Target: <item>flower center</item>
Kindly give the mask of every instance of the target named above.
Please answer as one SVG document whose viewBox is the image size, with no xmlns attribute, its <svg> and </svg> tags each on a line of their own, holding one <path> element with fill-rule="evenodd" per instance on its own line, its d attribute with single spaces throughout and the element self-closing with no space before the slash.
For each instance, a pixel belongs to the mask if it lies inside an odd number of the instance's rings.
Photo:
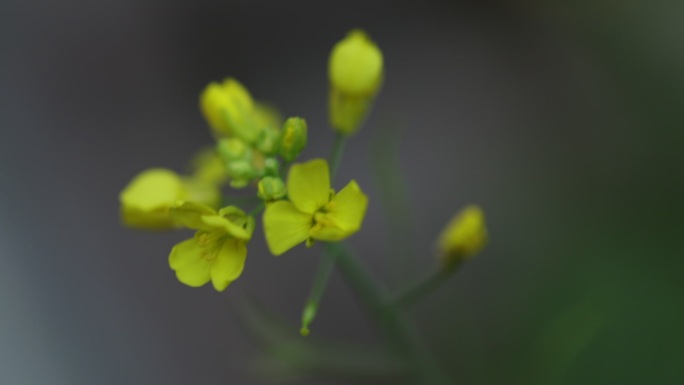
<svg viewBox="0 0 684 385">
<path fill-rule="evenodd" d="M 226 235 L 220 232 L 204 232 L 198 235 L 197 240 L 201 250 L 200 253 L 200 258 L 204 259 L 210 262 L 214 260 L 223 245 Z"/>
<path fill-rule="evenodd" d="M 334 226 L 333 222 L 328 215 L 329 211 L 333 209 L 335 205 L 334 202 L 331 201 L 314 213 L 313 218 L 313 223 L 309 234 L 313 234 L 318 232 L 324 227 Z"/>
</svg>

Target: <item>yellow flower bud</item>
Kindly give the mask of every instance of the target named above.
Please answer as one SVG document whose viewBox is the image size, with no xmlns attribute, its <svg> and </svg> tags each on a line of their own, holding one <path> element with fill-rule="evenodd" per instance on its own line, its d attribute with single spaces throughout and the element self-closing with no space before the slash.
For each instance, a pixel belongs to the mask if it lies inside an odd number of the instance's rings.
<svg viewBox="0 0 684 385">
<path fill-rule="evenodd" d="M 252 114 L 254 107 L 254 103 L 251 96 L 245 87 L 236 80 L 232 78 L 227 78 L 221 83 L 213 82 L 208 85 L 200 95 L 200 108 L 205 118 L 215 135 L 220 136 L 230 136 L 234 135 L 239 131 L 250 131 L 244 126 L 251 126 Z"/>
<path fill-rule="evenodd" d="M 305 147 L 307 143 L 307 125 L 304 119 L 297 117 L 291 117 L 285 122 L 280 140 L 280 155 L 285 161 L 290 162 L 297 158 L 300 153 Z"/>
<path fill-rule="evenodd" d="M 285 184 L 281 178 L 276 177 L 266 176 L 259 181 L 258 186 L 258 194 L 259 198 L 265 201 L 271 201 L 280 199 L 284 197 L 287 193 Z"/>
<path fill-rule="evenodd" d="M 334 129 L 344 134 L 351 134 L 356 131 L 367 114 L 378 91 L 383 81 L 383 54 L 362 30 L 352 30 L 345 38 L 334 46 L 330 56 L 329 65 L 329 78 L 331 86 L 329 98 L 330 121 Z"/>
<path fill-rule="evenodd" d="M 469 205 L 456 214 L 445 228 L 439 238 L 437 245 L 440 260 L 446 268 L 450 268 L 471 257 L 478 253 L 486 244 L 487 240 L 487 232 L 484 213 L 479 206 L 473 205 Z"/>
<path fill-rule="evenodd" d="M 329 69 L 329 76 L 332 87 L 346 94 L 361 95 L 374 95 L 381 85 L 383 73 L 383 54 L 362 30 L 352 30 L 345 38 L 334 46 L 330 56 Z"/>
</svg>

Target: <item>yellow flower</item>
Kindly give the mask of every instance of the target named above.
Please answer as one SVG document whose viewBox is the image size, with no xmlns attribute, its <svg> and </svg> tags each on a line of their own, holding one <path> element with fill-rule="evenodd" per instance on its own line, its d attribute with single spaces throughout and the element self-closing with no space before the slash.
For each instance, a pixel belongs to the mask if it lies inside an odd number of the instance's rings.
<svg viewBox="0 0 684 385">
<path fill-rule="evenodd" d="M 169 214 L 169 209 L 177 200 L 191 200 L 210 205 L 216 205 L 220 197 L 218 190 L 215 186 L 198 180 L 182 177 L 170 170 L 161 168 L 154 168 L 142 172 L 133 178 L 120 194 L 119 198 L 121 206 L 121 217 L 124 224 L 130 227 L 144 229 L 170 229 L 178 226 Z"/>
<path fill-rule="evenodd" d="M 440 260 L 447 267 L 453 267 L 462 261 L 471 257 L 478 253 L 486 244 L 487 240 L 487 232 L 484 213 L 479 206 L 473 205 L 469 205 L 456 214 L 445 228 L 439 238 L 437 244 Z"/>
<path fill-rule="evenodd" d="M 384 66 L 382 53 L 362 30 L 352 30 L 344 39 L 336 44 L 331 53 L 329 63 L 329 75 L 330 83 L 329 108 L 331 125 L 339 132 L 349 135 L 355 132 L 367 114 L 378 91 L 383 81 Z"/>
<path fill-rule="evenodd" d="M 279 255 L 305 240 L 309 245 L 313 240 L 330 241 L 339 241 L 355 233 L 360 229 L 367 207 L 368 199 L 353 179 L 337 194 L 331 189 L 328 165 L 324 159 L 316 159 L 305 163 L 294 164 L 290 169 L 287 181 L 288 200 L 282 200 L 269 204 L 263 216 L 265 236 L 270 251 L 275 255 Z"/>
<path fill-rule="evenodd" d="M 245 87 L 235 79 L 231 78 L 227 78 L 221 83 L 213 82 L 208 85 L 200 95 L 200 108 L 205 118 L 215 134 L 220 137 L 225 136 L 231 136 L 244 131 L 249 133 L 250 130 L 248 126 L 253 125 L 251 121 L 254 108 L 254 102 L 251 96 Z"/>
<path fill-rule="evenodd" d="M 239 277 L 243 270 L 247 252 L 246 244 L 251 238 L 255 224 L 254 219 L 235 206 L 229 206 L 221 209 L 217 212 L 210 207 L 190 202 L 180 202 L 170 209 L 172 215 L 177 222 L 189 228 L 198 230 L 193 238 L 181 242 L 174 246 L 169 256 L 169 266 L 174 270 L 179 281 L 191 287 L 199 287 L 211 281 L 216 291 L 224 291 L 230 283 Z"/>
</svg>

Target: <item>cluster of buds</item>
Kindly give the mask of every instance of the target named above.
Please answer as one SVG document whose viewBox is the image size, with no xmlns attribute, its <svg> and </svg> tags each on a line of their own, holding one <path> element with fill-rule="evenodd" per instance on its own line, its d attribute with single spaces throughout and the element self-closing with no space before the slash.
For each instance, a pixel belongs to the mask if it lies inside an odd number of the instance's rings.
<svg viewBox="0 0 684 385">
<path fill-rule="evenodd" d="M 281 130 L 282 121 L 278 112 L 269 106 L 254 101 L 248 90 L 236 79 L 228 78 L 221 83 L 212 82 L 205 88 L 200 97 L 200 107 L 217 141 L 217 152 L 225 167 L 226 173 L 232 187 L 243 188 L 264 177 L 277 177 L 279 173 L 280 163 L 277 157 L 279 154 L 286 162 L 290 162 L 297 157 L 306 144 L 306 122 L 300 118 L 289 118 Z"/>
</svg>

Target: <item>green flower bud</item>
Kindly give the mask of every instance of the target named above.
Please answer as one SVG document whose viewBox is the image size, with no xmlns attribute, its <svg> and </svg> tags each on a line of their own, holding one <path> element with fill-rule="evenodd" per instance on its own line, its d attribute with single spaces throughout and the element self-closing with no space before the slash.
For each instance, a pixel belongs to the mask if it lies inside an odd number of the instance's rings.
<svg viewBox="0 0 684 385">
<path fill-rule="evenodd" d="M 345 38 L 334 46 L 330 56 L 329 65 L 329 76 L 331 87 L 329 98 L 329 108 L 331 124 L 335 130 L 344 134 L 351 134 L 356 131 L 369 111 L 374 98 L 381 86 L 383 79 L 384 67 L 382 53 L 362 30 L 352 30 Z"/>
<path fill-rule="evenodd" d="M 305 147 L 307 143 L 307 125 L 304 119 L 297 117 L 292 117 L 287 119 L 283 127 L 282 134 L 280 140 L 280 155 L 285 161 L 290 162 L 296 159 L 300 153 Z"/>
<path fill-rule="evenodd" d="M 265 127 L 261 132 L 256 144 L 257 149 L 265 155 L 273 155 L 277 153 L 279 148 L 280 134 L 279 130 L 275 128 Z"/>
<path fill-rule="evenodd" d="M 226 163 L 227 173 L 230 179 L 230 184 L 232 187 L 239 188 L 246 187 L 249 183 L 251 181 L 257 177 L 258 172 L 251 162 L 245 159 L 238 159 Z"/>
<path fill-rule="evenodd" d="M 269 157 L 264 160 L 264 164 L 263 175 L 268 176 L 277 176 L 279 175 L 280 165 L 279 161 L 277 159 Z"/>
<path fill-rule="evenodd" d="M 271 201 L 280 199 L 284 197 L 287 193 L 285 184 L 282 179 L 276 177 L 266 176 L 259 181 L 258 186 L 258 194 L 259 198 L 265 201 Z"/>
<path fill-rule="evenodd" d="M 223 160 L 227 162 L 233 160 L 241 159 L 245 159 L 249 157 L 251 152 L 249 148 L 242 140 L 235 138 L 230 138 L 228 139 L 222 139 L 217 142 L 217 151 L 219 155 Z"/>
<path fill-rule="evenodd" d="M 465 260 L 470 258 L 476 254 L 486 245 L 487 239 L 487 232 L 484 214 L 480 207 L 474 205 L 470 205 L 465 208 L 455 215 L 443 231 L 438 240 L 437 245 L 440 260 L 445 268 L 453 268 Z"/>
</svg>

